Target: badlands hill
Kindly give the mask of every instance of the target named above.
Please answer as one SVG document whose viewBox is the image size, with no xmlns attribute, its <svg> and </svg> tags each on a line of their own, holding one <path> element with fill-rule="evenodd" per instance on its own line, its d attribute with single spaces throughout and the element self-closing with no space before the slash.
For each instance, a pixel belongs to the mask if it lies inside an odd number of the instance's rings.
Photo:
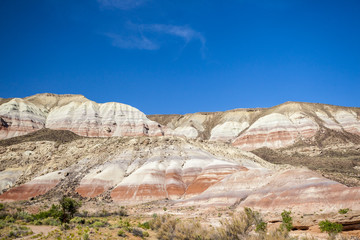
<svg viewBox="0 0 360 240">
<path fill-rule="evenodd" d="M 224 112 L 188 114 L 184 115 L 151 115 L 147 116 L 139 110 L 128 105 L 113 102 L 101 104 L 91 101 L 80 95 L 59 95 L 45 93 L 47 94 L 39 94 L 21 99 L 17 98 L 0 100 L 0 140 L 29 133 L 44 128 L 59 130 L 69 130 L 81 136 L 98 137 L 125 136 L 184 136 L 191 139 L 198 139 L 227 142 L 244 150 L 252 150 L 264 147 L 275 149 L 286 147 L 300 142 L 310 144 L 323 144 L 323 140 L 318 140 L 320 135 L 333 135 L 347 145 L 358 144 L 360 140 L 360 108 L 351 108 L 320 104 L 289 102 L 270 108 L 246 109 L 238 109 Z"/>
<path fill-rule="evenodd" d="M 267 212 L 280 212 L 284 209 L 290 209 L 294 212 L 312 214 L 320 209 L 323 213 L 336 212 L 340 209 L 348 208 L 355 212 L 360 211 L 360 176 L 360 109 L 318 104 L 289 102 L 267 109 L 238 109 L 225 112 L 188 114 L 184 115 L 146 115 L 133 107 L 119 103 L 98 104 L 80 95 L 40 94 L 26 98 L 0 99 L 0 165 L 0 201 L 29 200 L 34 203 L 59 198 L 64 195 L 80 198 L 84 201 L 98 201 L 120 205 L 137 204 L 158 201 L 166 201 L 176 207 L 198 205 L 205 207 L 222 206 L 241 209 L 245 206 Z M 358 224 L 360 217 L 351 217 L 346 224 Z"/>
<path fill-rule="evenodd" d="M 263 147 L 275 149 L 291 145 L 299 141 L 306 142 L 316 142 L 317 135 L 334 130 L 339 137 L 346 139 L 350 142 L 358 142 L 360 134 L 360 108 L 352 108 L 321 104 L 294 102 L 288 102 L 271 108 L 237 109 L 224 112 L 204 113 L 200 113 L 181 115 L 148 115 L 149 119 L 156 121 L 165 126 L 174 130 L 174 135 L 184 135 L 188 138 L 199 138 L 211 141 L 226 141 L 244 150 L 252 150 Z"/>
<path fill-rule="evenodd" d="M 18 98 L 2 100 L 0 107 L 0 139 L 4 139 L 22 135 L 45 128 L 60 130 L 69 130 L 81 136 L 101 137 L 122 136 L 135 136 L 144 135 L 155 136 L 164 135 L 160 125 L 146 118 L 145 114 L 134 108 L 128 105 L 112 102 L 111 103 L 99 104 L 89 100 L 80 95 L 59 95 L 45 93 L 47 94 L 39 94 L 22 99 Z"/>
</svg>

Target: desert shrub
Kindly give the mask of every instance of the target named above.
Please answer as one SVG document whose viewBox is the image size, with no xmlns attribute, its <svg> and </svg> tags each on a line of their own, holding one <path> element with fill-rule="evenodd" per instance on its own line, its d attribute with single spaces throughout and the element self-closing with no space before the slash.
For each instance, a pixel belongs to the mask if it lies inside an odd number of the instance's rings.
<svg viewBox="0 0 360 240">
<path fill-rule="evenodd" d="M 148 232 L 147 231 L 143 231 L 143 237 L 146 238 L 144 237 L 149 237 L 150 236 Z"/>
<path fill-rule="evenodd" d="M 209 234 L 202 226 L 199 221 L 191 221 L 193 220 L 183 221 L 183 222 L 169 215 L 164 215 L 160 216 L 155 216 L 149 223 L 150 228 L 157 231 L 157 238 L 162 240 L 169 239 L 179 239 L 177 240 L 183 239 L 187 240 L 194 239 L 198 240 L 205 239 L 211 239 L 207 237 Z M 144 235 L 145 238 L 145 232 Z"/>
<path fill-rule="evenodd" d="M 41 221 L 43 225 L 58 226 L 61 224 L 60 220 L 56 218 L 51 217 L 47 217 L 49 218 L 44 219 Z"/>
<path fill-rule="evenodd" d="M 133 228 L 132 231 L 132 233 L 134 236 L 143 237 L 143 231 L 142 230 L 137 228 Z"/>
<path fill-rule="evenodd" d="M 118 236 L 122 237 L 126 237 L 125 231 L 121 230 L 119 230 L 117 234 Z"/>
<path fill-rule="evenodd" d="M 153 219 L 149 221 L 150 228 L 153 230 L 161 229 L 160 228 L 161 226 L 168 221 L 169 218 L 170 220 L 170 216 L 168 215 L 163 215 L 157 216 L 159 215 L 154 216 L 153 214 Z"/>
<path fill-rule="evenodd" d="M 178 221 L 176 227 L 174 234 L 175 232 L 175 239 L 188 239 L 188 240 L 192 239 L 201 240 L 206 239 L 210 239 L 209 234 L 210 236 L 210 232 L 201 225 L 199 221 L 190 220 L 188 221 Z"/>
<path fill-rule="evenodd" d="M 117 228 L 122 228 L 128 232 L 131 232 L 132 230 L 132 228 L 130 222 L 127 220 L 119 220 L 117 224 L 114 226 Z"/>
<path fill-rule="evenodd" d="M 34 220 L 33 223 L 35 225 L 42 225 L 42 220 Z"/>
<path fill-rule="evenodd" d="M 335 238 L 336 234 L 337 234 L 342 231 L 343 227 L 343 225 L 342 224 L 334 223 L 328 220 L 323 221 L 319 222 L 319 226 L 321 231 L 323 232 L 327 232 L 329 235 L 330 239 L 331 239 Z"/>
<path fill-rule="evenodd" d="M 71 223 L 82 224 L 82 225 L 85 224 L 86 221 L 85 218 L 79 217 L 73 217 L 75 218 L 71 219 L 70 223 L 71 221 Z"/>
<path fill-rule="evenodd" d="M 28 213 L 24 211 L 20 211 L 16 213 L 16 218 L 22 220 L 24 220 L 26 222 L 32 222 L 34 219 L 33 215 Z"/>
<path fill-rule="evenodd" d="M 255 231 L 259 233 L 266 232 L 267 228 L 267 223 L 262 221 L 260 221 L 257 225 L 256 223 L 256 227 Z"/>
<path fill-rule="evenodd" d="M 291 211 L 288 211 L 284 210 L 281 214 L 282 220 L 281 229 L 284 230 L 290 231 L 293 227 L 291 213 Z"/>
<path fill-rule="evenodd" d="M 4 220 L 6 221 L 4 222 L 12 223 L 16 222 L 15 221 L 14 217 L 10 215 L 7 215 Z"/>
<path fill-rule="evenodd" d="M 60 201 L 61 211 L 61 215 L 59 218 L 62 223 L 69 223 L 70 221 L 81 206 L 81 202 L 71 198 L 67 197 L 63 197 Z"/>
<path fill-rule="evenodd" d="M 63 230 L 61 231 L 68 230 L 72 227 L 67 223 L 62 223 L 61 228 L 59 229 Z"/>
<path fill-rule="evenodd" d="M 0 203 L 0 211 L 4 211 L 5 209 L 5 205 L 2 203 Z"/>
<path fill-rule="evenodd" d="M 264 240 L 295 240 L 298 238 L 289 237 L 288 231 L 284 231 L 280 229 L 275 230 L 277 231 L 272 231 L 266 234 L 267 235 L 262 235 L 263 238 L 260 239 Z M 307 238 L 301 238 L 301 240 L 307 240 Z"/>
<path fill-rule="evenodd" d="M 258 212 L 254 211 L 249 208 L 244 208 L 244 211 L 239 214 L 233 216 L 232 219 L 223 221 L 222 223 L 222 227 L 217 230 L 218 239 L 244 239 L 248 236 L 250 232 L 254 230 L 258 230 L 258 232 L 266 232 L 266 228 L 267 224 L 262 220 L 261 216 Z"/>
<path fill-rule="evenodd" d="M 139 222 L 138 227 L 145 229 L 150 229 L 150 223 L 149 222 L 143 222 L 145 223 L 140 223 Z"/>
<path fill-rule="evenodd" d="M 109 224 L 108 223 L 104 221 L 98 220 L 99 221 L 95 221 L 92 225 L 92 227 L 97 228 L 101 227 L 105 227 Z"/>
<path fill-rule="evenodd" d="M 14 238 L 18 238 L 22 237 L 27 236 L 33 233 L 30 229 L 30 228 L 23 226 L 17 226 L 13 225 L 12 227 L 11 225 L 11 230 L 7 235 L 7 237 L 11 239 Z"/>
<path fill-rule="evenodd" d="M 88 218 L 90 219 L 85 219 L 85 225 L 91 225 L 96 221 L 99 219 L 93 218 Z"/>
<path fill-rule="evenodd" d="M 3 221 L 5 220 L 0 220 L 0 229 L 3 229 L 6 225 L 7 227 L 7 222 Z"/>
<path fill-rule="evenodd" d="M 36 214 L 33 214 L 31 218 L 33 219 L 33 221 L 37 220 L 37 221 L 45 219 L 50 217 L 55 218 L 60 218 L 60 217 L 62 213 L 59 205 L 55 205 L 53 204 L 50 209 L 46 211 L 42 211 Z"/>
<path fill-rule="evenodd" d="M 124 206 L 121 206 L 120 210 L 118 211 L 118 215 L 122 217 L 124 217 L 128 216 L 127 210 L 126 210 Z"/>
<path fill-rule="evenodd" d="M 341 214 L 345 214 L 349 212 L 349 208 L 345 208 L 347 209 L 340 209 L 338 212 Z"/>
<path fill-rule="evenodd" d="M 85 240 L 89 240 L 90 238 L 88 233 L 84 233 L 83 236 L 83 238 L 81 239 Z"/>
</svg>

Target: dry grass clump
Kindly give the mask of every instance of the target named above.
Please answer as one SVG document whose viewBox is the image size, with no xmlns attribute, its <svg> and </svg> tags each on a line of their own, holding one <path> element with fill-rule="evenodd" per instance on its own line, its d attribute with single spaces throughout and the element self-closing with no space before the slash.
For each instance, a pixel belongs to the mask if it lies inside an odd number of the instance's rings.
<svg viewBox="0 0 360 240">
<path fill-rule="evenodd" d="M 268 233 L 266 224 L 262 219 L 260 214 L 246 207 L 243 212 L 234 215 L 231 219 L 221 222 L 221 226 L 217 228 L 212 228 L 202 225 L 199 221 L 193 220 L 186 220 L 182 221 L 170 215 L 154 216 L 153 220 L 150 221 L 150 227 L 157 232 L 157 238 L 161 240 L 281 240 L 298 239 L 293 237 L 290 237 L 286 228 L 279 229 L 273 232 Z M 306 240 L 306 237 L 301 239 Z"/>
<path fill-rule="evenodd" d="M 193 239 L 200 240 L 211 239 L 209 235 L 210 235 L 210 231 L 202 226 L 198 221 L 191 220 L 185 221 L 181 221 L 169 215 L 163 215 L 161 216 L 156 216 L 150 221 L 150 225 L 151 229 L 157 231 L 157 238 L 161 240 L 188 240 Z"/>
</svg>

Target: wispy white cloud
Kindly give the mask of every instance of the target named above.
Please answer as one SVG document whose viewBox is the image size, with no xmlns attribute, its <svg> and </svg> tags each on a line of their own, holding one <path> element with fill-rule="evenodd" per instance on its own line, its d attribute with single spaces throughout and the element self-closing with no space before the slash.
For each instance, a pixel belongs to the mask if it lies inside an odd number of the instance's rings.
<svg viewBox="0 0 360 240">
<path fill-rule="evenodd" d="M 101 7 L 110 8 L 118 8 L 123 10 L 127 10 L 135 8 L 140 6 L 147 2 L 149 0 L 97 0 Z"/>
<path fill-rule="evenodd" d="M 200 33 L 187 26 L 166 25 L 164 24 L 143 24 L 138 27 L 144 31 L 155 32 L 162 34 L 167 34 L 179 37 L 181 38 L 187 43 L 193 40 L 199 40 L 203 46 L 204 44 L 205 46 L 205 40 L 204 36 Z"/>
<path fill-rule="evenodd" d="M 112 45 L 116 47 L 128 49 L 153 50 L 160 49 L 161 45 L 158 40 L 167 36 L 177 37 L 183 40 L 184 44 L 183 49 L 190 41 L 196 41 L 200 42 L 201 46 L 201 53 L 204 58 L 205 54 L 205 49 L 206 39 L 201 33 L 196 31 L 188 26 L 183 26 L 160 24 L 134 24 L 130 22 L 127 26 L 130 31 L 130 35 L 125 37 L 121 35 L 115 34 L 110 33 L 105 35 L 112 39 Z"/>
<path fill-rule="evenodd" d="M 112 41 L 112 45 L 116 47 L 127 49 L 131 49 L 150 50 L 154 50 L 159 49 L 159 45 L 158 45 L 154 42 L 143 36 L 136 36 L 124 37 L 120 35 L 116 34 L 109 33 L 104 35 L 108 36 Z"/>
</svg>

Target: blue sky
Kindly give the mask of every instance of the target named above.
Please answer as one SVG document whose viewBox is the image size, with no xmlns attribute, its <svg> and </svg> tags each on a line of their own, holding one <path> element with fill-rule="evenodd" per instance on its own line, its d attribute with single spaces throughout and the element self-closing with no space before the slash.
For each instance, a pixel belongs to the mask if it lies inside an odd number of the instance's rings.
<svg viewBox="0 0 360 240">
<path fill-rule="evenodd" d="M 360 107 L 360 1 L 304 0 L 229 0 L 223 1 L 205 0 L 1 0 L 0 8 L 0 97 L 23 97 L 43 92 L 83 94 L 88 98 L 97 102 L 117 101 L 131 105 L 148 114 L 160 114 L 217 111 L 249 107 L 270 107 L 288 101 L 301 101 Z"/>
</svg>

